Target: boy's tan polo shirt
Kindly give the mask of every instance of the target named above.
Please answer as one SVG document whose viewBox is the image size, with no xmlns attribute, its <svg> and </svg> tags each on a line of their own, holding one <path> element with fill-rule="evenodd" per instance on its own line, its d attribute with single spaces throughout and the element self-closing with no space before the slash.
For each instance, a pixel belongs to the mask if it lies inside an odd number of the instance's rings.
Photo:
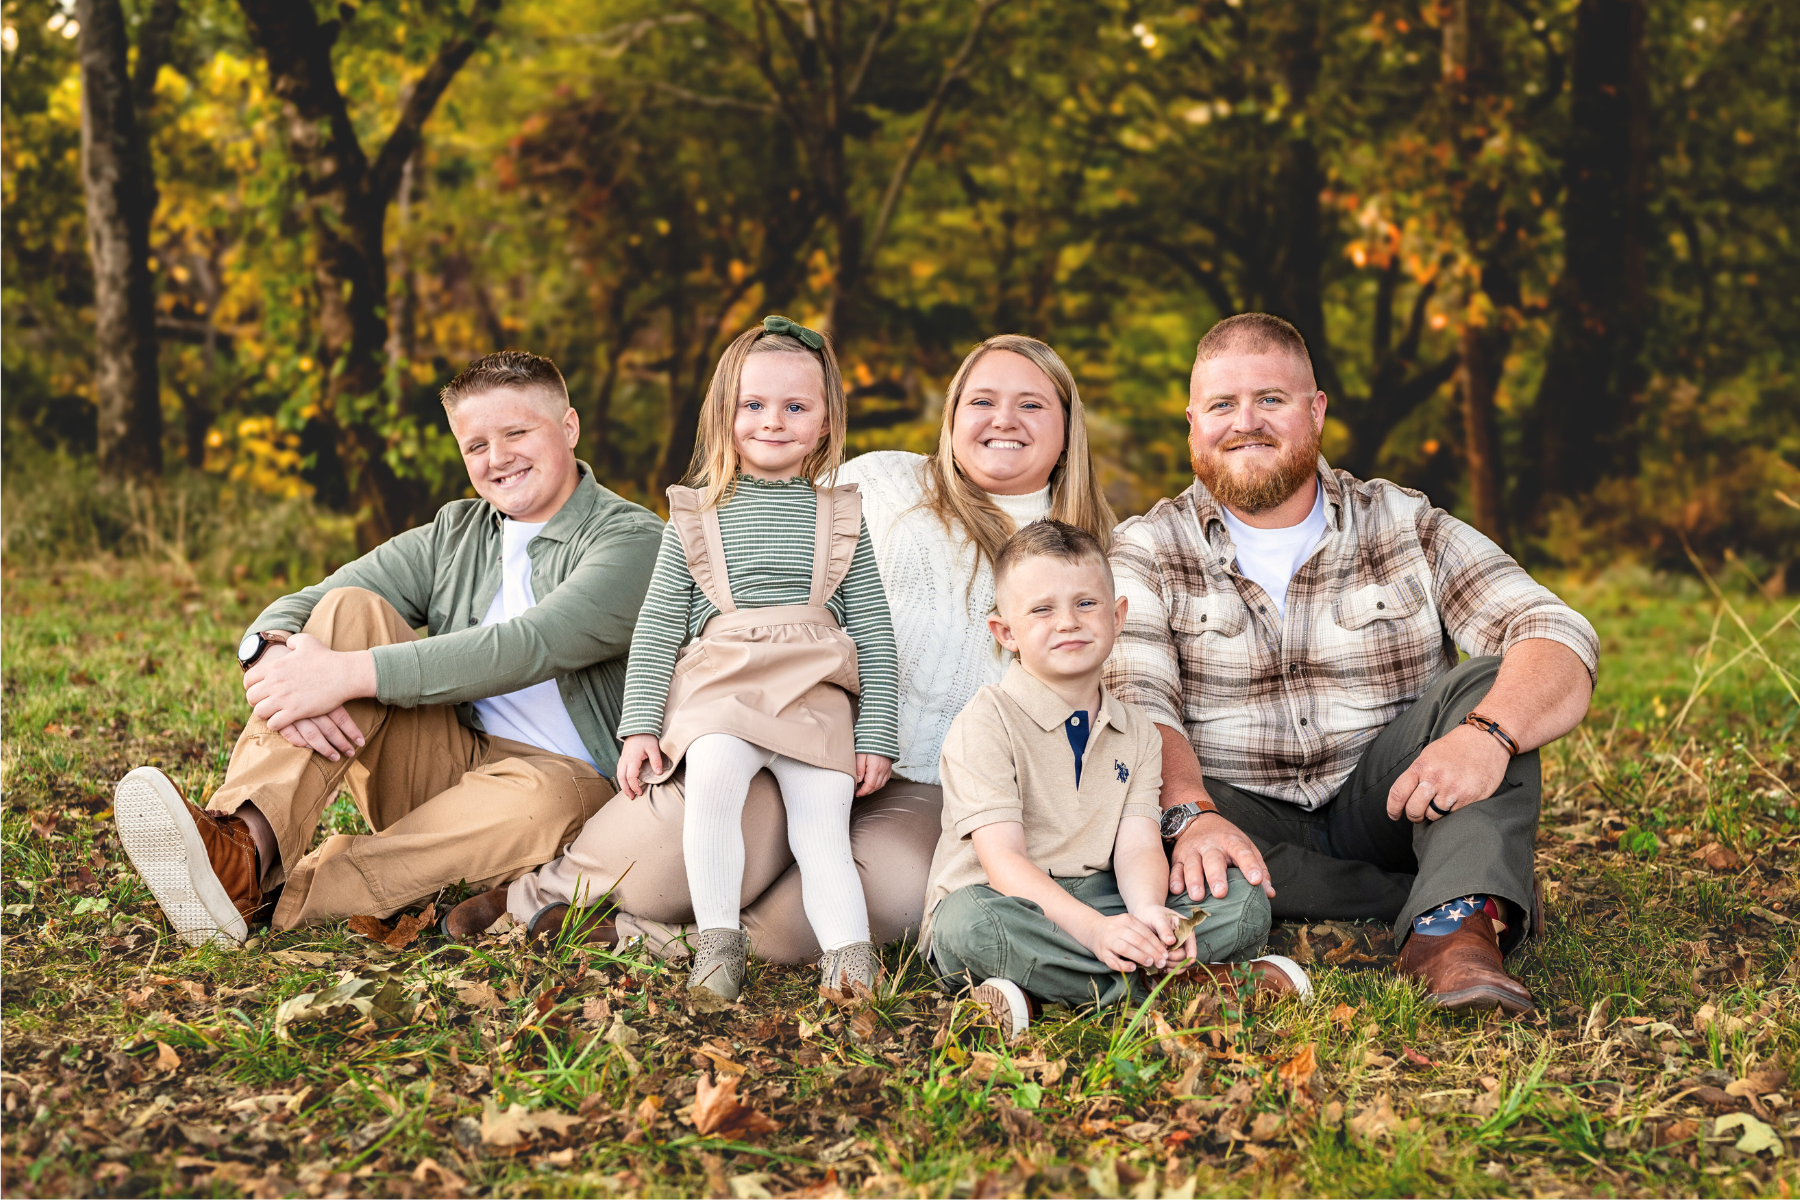
<svg viewBox="0 0 1800 1200">
<path fill-rule="evenodd" d="M 1110 869 L 1118 828 L 1125 815 L 1160 820 L 1162 738 L 1146 712 L 1102 690 L 1101 712 L 1090 732 L 1078 788 L 1073 751 L 1064 725 L 1076 710 L 1015 661 L 1001 683 L 980 688 L 952 724 L 942 749 L 943 823 L 930 874 L 923 939 L 928 945 L 931 914 L 942 899 L 965 886 L 989 882 L 969 835 L 985 825 L 1008 822 L 1023 824 L 1028 858 L 1054 878 L 1079 878 Z"/>
</svg>

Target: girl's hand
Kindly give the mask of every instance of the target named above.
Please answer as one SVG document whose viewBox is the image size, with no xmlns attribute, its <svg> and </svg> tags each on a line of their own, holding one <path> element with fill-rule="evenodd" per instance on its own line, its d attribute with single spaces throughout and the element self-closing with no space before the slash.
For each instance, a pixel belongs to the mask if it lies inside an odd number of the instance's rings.
<svg viewBox="0 0 1800 1200">
<path fill-rule="evenodd" d="M 646 761 L 652 765 L 652 774 L 661 774 L 664 768 L 658 735 L 644 733 L 631 735 L 624 739 L 617 769 L 617 778 L 620 788 L 628 797 L 635 799 L 644 793 L 646 786 L 640 779 Z"/>
<path fill-rule="evenodd" d="M 1196 935 L 1191 930 L 1177 946 L 1175 931 L 1180 922 L 1185 919 L 1183 914 L 1166 906 L 1154 905 L 1131 913 L 1154 931 L 1166 946 L 1173 947 L 1169 954 L 1167 969 L 1171 971 L 1179 971 L 1197 960 Z"/>
<path fill-rule="evenodd" d="M 857 753 L 856 758 L 856 781 L 858 785 L 855 795 L 859 797 L 867 796 L 885 785 L 890 779 L 892 771 L 892 760 L 881 755 Z"/>
</svg>

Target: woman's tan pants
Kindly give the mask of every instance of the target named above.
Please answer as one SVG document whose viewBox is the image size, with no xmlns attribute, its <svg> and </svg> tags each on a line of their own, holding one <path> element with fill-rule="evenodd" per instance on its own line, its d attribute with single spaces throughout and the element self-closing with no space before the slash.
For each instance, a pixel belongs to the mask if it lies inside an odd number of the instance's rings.
<svg viewBox="0 0 1800 1200">
<path fill-rule="evenodd" d="M 224 782 L 207 804 L 208 811 L 227 814 L 252 801 L 277 834 L 281 861 L 264 871 L 264 892 L 286 881 L 271 924 L 277 930 L 329 923 L 360 914 L 385 917 L 459 882 L 491 889 L 555 857 L 614 794 L 608 781 L 584 761 L 517 742 L 490 737 L 461 725 L 452 706 L 426 705 L 408 709 L 361 698 L 345 705 L 366 739 L 355 757 L 334 762 L 304 747 L 294 747 L 253 714 L 234 749 Z M 413 640 L 416 636 L 390 604 L 365 589 L 341 588 L 330 591 L 315 609 L 304 630 L 335 650 L 348 651 Z M 332 836 L 310 854 L 306 852 L 326 806 L 346 785 L 374 834 Z"/>
<path fill-rule="evenodd" d="M 621 910 L 617 926 L 622 935 L 642 934 L 655 951 L 685 952 L 672 942 L 694 931 L 683 851 L 684 775 L 680 773 L 634 800 L 620 793 L 590 821 L 560 859 L 512 882 L 507 905 L 515 919 L 525 921 L 546 905 L 572 901 L 592 905 L 606 896 Z M 850 824 L 852 850 L 867 901 L 872 941 L 879 946 L 917 932 L 922 917 L 927 878 L 941 825 L 942 788 L 895 778 L 880 790 L 853 803 Z M 780 963 L 811 962 L 821 951 L 802 906 L 801 876 L 789 846 L 785 810 L 773 776 L 765 769 L 751 781 L 743 814 L 745 861 L 742 892 L 742 922 L 757 958 Z"/>
</svg>

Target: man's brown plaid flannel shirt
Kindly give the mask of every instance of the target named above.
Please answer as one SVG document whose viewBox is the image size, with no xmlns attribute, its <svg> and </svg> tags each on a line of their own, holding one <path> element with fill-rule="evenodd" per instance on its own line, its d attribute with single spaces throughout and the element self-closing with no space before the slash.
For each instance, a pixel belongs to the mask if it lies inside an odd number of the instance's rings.
<svg viewBox="0 0 1800 1200">
<path fill-rule="evenodd" d="M 1421 493 L 1381 480 L 1363 482 L 1319 459 L 1328 532 L 1294 576 L 1281 614 L 1263 590 L 1238 572 L 1236 552 L 1215 500 L 1200 482 L 1115 531 L 1111 557 L 1118 593 L 1130 601 L 1126 624 L 1107 666 L 1105 683 L 1118 698 L 1143 705 L 1157 722 L 1185 730 L 1207 776 L 1311 811 L 1330 799 L 1376 735 L 1459 660 L 1458 648 L 1474 656 L 1502 654 L 1519 641 L 1542 637 L 1570 647 L 1594 675 L 1599 644 L 1591 624 L 1540 584 L 1488 538 L 1429 503 Z"/>
</svg>

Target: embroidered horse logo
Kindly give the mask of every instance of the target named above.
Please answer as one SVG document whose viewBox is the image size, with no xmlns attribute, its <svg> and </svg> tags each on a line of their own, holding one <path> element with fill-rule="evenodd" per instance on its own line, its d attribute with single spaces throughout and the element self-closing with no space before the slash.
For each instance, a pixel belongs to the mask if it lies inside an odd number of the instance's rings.
<svg viewBox="0 0 1800 1200">
<path fill-rule="evenodd" d="M 1115 773 L 1119 782 L 1124 783 L 1128 780 L 1130 772 L 1128 768 L 1120 761 L 1115 758 L 1114 767 Z"/>
</svg>

